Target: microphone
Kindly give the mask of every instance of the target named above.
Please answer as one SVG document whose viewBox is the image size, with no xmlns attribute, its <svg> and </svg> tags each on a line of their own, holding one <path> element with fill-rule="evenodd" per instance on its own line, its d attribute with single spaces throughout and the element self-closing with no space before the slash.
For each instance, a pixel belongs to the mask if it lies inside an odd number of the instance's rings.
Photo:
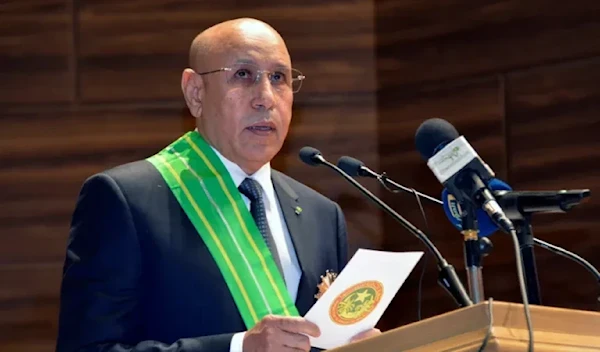
<svg viewBox="0 0 600 352">
<path fill-rule="evenodd" d="M 442 199 L 443 209 L 446 215 L 454 227 L 461 231 L 462 231 L 461 205 L 455 197 L 445 188 L 442 192 Z M 478 235 L 480 237 L 487 237 L 499 230 L 498 226 L 496 225 L 484 210 L 480 208 L 477 211 Z M 508 191 L 512 190 L 510 186 L 503 182 L 495 178 L 492 178 L 487 186 L 492 190 L 497 190 Z M 496 198 L 499 204 L 502 203 L 501 199 Z"/>
<path fill-rule="evenodd" d="M 415 194 L 430 201 L 435 204 L 442 205 L 447 216 L 451 222 L 458 230 L 462 230 L 461 222 L 460 207 L 455 198 L 444 189 L 442 198 L 444 202 L 438 199 L 425 194 L 408 187 L 399 184 L 387 177 L 386 173 L 379 174 L 371 170 L 361 161 L 349 156 L 343 156 L 338 159 L 337 165 L 348 174 L 352 176 L 358 176 L 374 178 L 383 183 L 387 183 L 408 193 Z M 477 209 L 477 222 L 479 226 L 479 237 L 486 237 L 497 231 L 498 228 L 483 209 Z"/>
<path fill-rule="evenodd" d="M 300 149 L 299 155 L 300 159 L 305 163 L 311 166 L 316 166 L 322 164 L 326 164 L 327 162 L 322 156 L 320 151 L 312 147 L 306 146 Z"/>
<path fill-rule="evenodd" d="M 428 195 L 422 193 L 415 190 L 401 185 L 388 178 L 385 172 L 380 175 L 370 169 L 360 160 L 347 156 L 343 156 L 338 159 L 337 166 L 351 176 L 359 176 L 375 178 L 381 182 L 390 184 L 395 187 L 409 193 L 415 194 L 435 203 L 442 204 L 441 201 Z"/>
<path fill-rule="evenodd" d="M 526 191 L 512 192 L 509 190 L 500 190 L 492 192 L 505 212 L 511 220 L 520 219 L 535 213 L 565 213 L 573 208 L 586 199 L 591 194 L 589 189 L 583 189 L 579 190 L 541 191 Z"/>
<path fill-rule="evenodd" d="M 531 214 L 537 212 L 563 212 L 569 210 L 590 194 L 590 190 L 576 190 L 545 192 L 512 192 L 510 186 L 498 179 L 494 178 L 489 182 L 489 187 L 501 206 L 505 209 L 510 219 L 514 221 L 519 219 L 523 214 L 516 215 L 512 207 L 519 209 L 520 213 Z M 348 156 L 343 156 L 338 161 L 338 167 L 352 176 L 359 176 L 375 178 L 386 182 L 408 193 L 414 192 L 436 204 L 443 205 L 444 211 L 453 226 L 458 230 L 462 230 L 459 208 L 455 198 L 445 188 L 442 194 L 443 202 L 435 198 L 401 185 L 386 177 L 385 173 L 379 174 L 371 170 L 361 161 Z M 582 257 L 565 249 L 533 237 L 534 244 L 547 250 L 578 263 L 593 275 L 595 280 L 600 284 L 600 271 Z M 477 219 L 479 226 L 479 237 L 487 237 L 500 230 L 483 210 L 479 209 L 477 213 Z M 528 198 L 537 195 L 537 199 L 527 199 L 522 203 L 518 196 L 515 203 L 510 197 L 515 194 L 523 194 Z"/>
<path fill-rule="evenodd" d="M 511 217 L 516 227 L 516 234 L 519 244 L 519 248 L 522 259 L 526 291 L 529 303 L 541 305 L 541 298 L 534 249 L 534 238 L 529 220 L 529 216 L 526 217 L 522 214 L 515 218 Z M 462 229 L 460 210 L 460 205 L 449 191 L 445 188 L 442 193 L 443 207 L 446 214 L 453 225 L 458 229 Z M 509 185 L 498 179 L 492 178 L 488 184 L 489 189 L 495 194 L 511 194 L 512 189 Z M 479 236 L 484 237 L 488 236 L 499 229 L 489 217 L 484 217 L 479 229 Z M 512 206 L 518 203 L 513 199 L 508 199 L 508 203 Z M 497 198 L 500 204 L 506 203 Z"/>
<path fill-rule="evenodd" d="M 427 164 L 437 178 L 459 202 L 461 219 L 461 232 L 464 238 L 464 252 L 471 297 L 476 304 L 483 299 L 482 262 L 481 264 L 482 253 L 479 244 L 477 213 L 477 209 L 484 209 L 493 220 L 509 233 L 514 230 L 513 224 L 506 216 L 487 187 L 487 182 L 495 175 L 488 165 L 484 163 L 464 137 L 459 135 L 455 128 L 448 122 L 442 119 L 436 118 L 427 120 L 420 125 L 415 134 L 416 146 L 422 157 L 427 160 Z"/>
<path fill-rule="evenodd" d="M 455 271 L 453 266 L 448 263 L 428 237 L 420 230 L 401 216 L 385 203 L 377 197 L 337 166 L 327 161 L 317 149 L 308 146 L 302 148 L 299 153 L 299 156 L 302 161 L 311 166 L 325 165 L 338 173 L 359 190 L 363 194 L 396 220 L 406 229 L 424 243 L 437 260 L 439 273 L 438 278 L 438 282 L 452 297 L 460 307 L 469 306 L 473 304 Z"/>
<path fill-rule="evenodd" d="M 474 215 L 468 208 L 481 208 L 505 231 L 510 234 L 514 227 L 486 185 L 496 175 L 483 161 L 463 136 L 459 136 L 455 127 L 445 120 L 437 118 L 427 120 L 420 125 L 415 134 L 416 146 L 422 157 L 427 160 L 427 164 L 437 178 L 461 204 L 466 211 L 462 221 L 473 222 Z M 469 228 L 474 226 L 469 224 Z"/>
<path fill-rule="evenodd" d="M 534 238 L 531 224 L 531 218 L 534 213 L 564 213 L 576 206 L 585 198 L 590 196 L 590 190 L 533 191 L 514 192 L 509 185 L 498 179 L 493 178 L 488 184 L 490 189 L 507 215 L 513 222 L 515 226 L 524 268 L 528 299 L 531 303 L 541 305 L 541 297 L 534 251 L 532 246 L 537 245 L 542 247 L 562 256 L 566 256 L 582 265 L 595 275 L 596 279 L 600 281 L 600 275 L 596 276 L 597 270 L 587 262 L 573 253 L 565 254 L 565 250 Z M 445 188 L 442 194 L 445 214 L 457 229 L 461 230 L 460 211 L 455 210 L 459 206 L 454 198 Z M 479 229 L 479 236 L 488 236 L 498 230 L 495 224 L 488 218 L 484 218 Z"/>
<path fill-rule="evenodd" d="M 495 198 L 510 220 L 514 222 L 524 220 L 528 221 L 533 214 L 540 213 L 565 213 L 573 208 L 591 195 L 590 189 L 574 190 L 544 191 L 513 191 L 509 185 L 498 179 L 494 178 L 489 181 L 488 186 Z M 455 198 L 445 188 L 442 193 L 443 207 L 446 214 L 451 222 L 457 229 L 461 230 L 460 206 Z M 487 237 L 499 229 L 484 212 L 478 213 L 479 231 L 479 237 Z"/>
</svg>

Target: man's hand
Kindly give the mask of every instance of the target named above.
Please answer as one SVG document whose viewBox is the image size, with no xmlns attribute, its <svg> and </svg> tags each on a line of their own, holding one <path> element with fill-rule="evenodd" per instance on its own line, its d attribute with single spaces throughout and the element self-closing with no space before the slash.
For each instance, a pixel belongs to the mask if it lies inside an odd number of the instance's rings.
<svg viewBox="0 0 600 352">
<path fill-rule="evenodd" d="M 310 343 L 308 335 L 318 337 L 320 334 L 319 328 L 314 324 L 301 317 L 287 317 L 270 315 L 265 317 L 252 328 L 245 333 L 243 343 L 243 352 L 250 352 L 292 351 L 310 351 Z"/>
<path fill-rule="evenodd" d="M 367 330 L 360 333 L 351 338 L 351 342 L 355 342 L 361 340 L 379 335 L 381 334 L 381 331 L 379 329 L 375 328 L 369 330 Z"/>
</svg>

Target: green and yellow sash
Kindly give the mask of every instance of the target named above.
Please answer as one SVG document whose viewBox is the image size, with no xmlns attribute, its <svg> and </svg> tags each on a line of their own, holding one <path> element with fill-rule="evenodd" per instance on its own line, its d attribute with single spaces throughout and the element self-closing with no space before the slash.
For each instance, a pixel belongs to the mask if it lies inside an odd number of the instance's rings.
<svg viewBox="0 0 600 352">
<path fill-rule="evenodd" d="M 227 284 L 248 330 L 268 314 L 294 316 L 299 314 L 287 290 L 282 276 L 278 270 L 273 258 L 229 173 L 217 155 L 199 133 L 193 131 L 187 133 L 155 155 L 147 159 L 158 169 L 214 258 Z"/>
</svg>

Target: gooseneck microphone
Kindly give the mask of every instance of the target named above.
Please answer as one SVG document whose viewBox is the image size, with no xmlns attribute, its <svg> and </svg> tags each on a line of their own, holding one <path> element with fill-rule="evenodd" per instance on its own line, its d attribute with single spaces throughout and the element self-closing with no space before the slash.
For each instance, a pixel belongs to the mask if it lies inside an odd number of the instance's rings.
<svg viewBox="0 0 600 352">
<path fill-rule="evenodd" d="M 473 304 L 455 271 L 453 266 L 448 263 L 435 246 L 425 234 L 412 224 L 405 219 L 345 172 L 335 165 L 327 161 L 317 149 L 308 146 L 302 148 L 299 153 L 300 159 L 307 164 L 311 166 L 325 165 L 338 173 L 343 177 L 363 194 L 396 220 L 407 230 L 423 242 L 428 249 L 436 258 L 439 272 L 438 282 L 452 297 L 460 307 L 469 306 Z"/>
<path fill-rule="evenodd" d="M 386 173 L 378 174 L 367 167 L 365 165 L 362 161 L 348 156 L 343 156 L 338 159 L 337 166 L 349 175 L 352 176 L 359 176 L 375 178 L 379 180 L 380 182 L 389 184 L 406 192 L 414 194 L 433 202 L 436 203 L 442 204 L 442 202 L 435 198 L 399 184 L 388 178 Z"/>
<path fill-rule="evenodd" d="M 589 189 L 573 190 L 521 192 L 512 191 L 511 187 L 498 179 L 492 179 L 489 183 L 490 189 L 507 215 L 514 222 L 518 222 L 522 218 L 537 213 L 556 213 L 567 212 L 591 195 Z M 444 189 L 442 193 L 442 201 L 395 182 L 385 176 L 384 182 L 411 194 L 415 193 L 436 204 L 443 205 L 444 211 L 451 223 L 457 230 L 461 231 L 461 220 L 455 199 Z M 537 238 L 532 238 L 533 244 L 537 246 L 575 262 L 582 266 L 593 275 L 596 282 L 600 283 L 600 271 L 594 267 L 591 263 L 575 253 Z M 370 169 L 361 161 L 349 156 L 343 156 L 338 159 L 337 166 L 352 176 L 376 178 L 381 181 L 385 173 L 380 174 Z M 536 266 L 526 263 L 534 260 L 533 256 L 523 255 L 529 298 L 532 303 L 536 302 L 537 275 L 534 270 Z M 487 237 L 500 230 L 484 211 L 480 210 L 477 217 L 479 228 L 479 237 Z M 521 252 L 528 250 L 527 246 L 521 245 Z M 596 298 L 600 301 L 600 296 Z"/>
</svg>

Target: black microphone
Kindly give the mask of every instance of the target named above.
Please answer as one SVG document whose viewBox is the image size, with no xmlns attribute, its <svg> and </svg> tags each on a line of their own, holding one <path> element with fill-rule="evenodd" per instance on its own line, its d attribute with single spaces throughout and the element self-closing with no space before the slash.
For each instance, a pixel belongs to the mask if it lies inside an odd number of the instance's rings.
<svg viewBox="0 0 600 352">
<path fill-rule="evenodd" d="M 427 120 L 420 125 L 415 134 L 416 146 L 421 155 L 438 180 L 448 189 L 464 208 L 474 207 L 476 209 L 481 208 L 505 231 L 510 234 L 514 229 L 513 225 L 497 202 L 486 184 L 496 175 L 483 161 L 463 136 L 460 136 L 455 127 L 445 120 L 437 118 Z"/>
<path fill-rule="evenodd" d="M 579 204 L 591 195 L 590 189 L 579 189 L 577 190 L 541 191 L 512 191 L 504 190 L 494 191 L 493 193 L 496 198 L 508 217 L 512 220 L 519 219 L 528 215 L 539 213 L 563 213 L 567 212 Z"/>
<path fill-rule="evenodd" d="M 396 220 L 406 229 L 412 234 L 422 241 L 433 254 L 437 261 L 439 274 L 438 278 L 438 282 L 453 298 L 460 307 L 469 306 L 473 304 L 455 271 L 453 266 L 448 263 L 428 237 L 420 230 L 401 216 L 390 207 L 355 180 L 345 172 L 335 165 L 327 161 L 317 149 L 308 146 L 302 148 L 299 153 L 300 159 L 307 164 L 311 166 L 325 165 L 338 173 L 359 190 L 363 194 Z"/>
<path fill-rule="evenodd" d="M 388 178 L 385 173 L 379 174 L 366 167 L 362 161 L 349 156 L 343 156 L 338 159 L 337 166 L 351 176 L 358 176 L 374 178 L 379 180 L 380 182 L 387 183 L 397 188 L 409 193 L 415 194 L 435 203 L 442 204 L 440 200 L 399 184 Z"/>
<path fill-rule="evenodd" d="M 299 155 L 300 159 L 305 163 L 311 166 L 315 166 L 327 163 L 327 162 L 323 157 L 320 152 L 320 151 L 312 147 L 306 146 L 300 149 Z"/>
</svg>

